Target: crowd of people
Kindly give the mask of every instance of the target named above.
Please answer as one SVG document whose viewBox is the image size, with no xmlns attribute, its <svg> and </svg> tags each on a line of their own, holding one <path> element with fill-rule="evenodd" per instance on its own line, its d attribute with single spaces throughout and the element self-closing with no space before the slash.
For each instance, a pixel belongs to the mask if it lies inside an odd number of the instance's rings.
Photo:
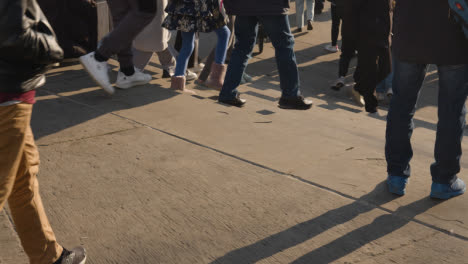
<svg viewBox="0 0 468 264">
<path fill-rule="evenodd" d="M 432 183 L 430 196 L 439 199 L 448 199 L 464 193 L 466 189 L 465 183 L 457 176 L 460 171 L 461 145 L 465 123 L 465 103 L 468 92 L 468 41 L 463 33 L 462 24 L 455 19 L 447 1 L 434 1 L 429 4 L 424 0 L 329 0 L 331 4 L 332 23 L 331 42 L 324 48 L 330 52 L 341 52 L 337 77 L 331 88 L 337 91 L 344 87 L 351 59 L 357 56 L 357 67 L 354 73 L 353 99 L 370 113 L 377 112 L 378 102 L 386 95 L 392 96 L 387 118 L 385 153 L 387 164 L 387 183 L 389 192 L 404 196 L 411 172 L 413 119 L 420 90 L 429 64 L 437 65 L 439 77 L 438 121 L 434 155 L 435 160 L 431 167 Z M 108 60 L 116 54 L 120 65 L 115 87 L 125 89 L 149 83 L 153 77 L 143 71 L 153 55 L 157 54 L 164 72 L 163 77 L 171 77 L 171 88 L 180 92 L 196 93 L 186 87 L 186 80 L 198 78 L 197 84 L 219 90 L 219 102 L 240 107 L 246 103 L 238 91 L 239 85 L 250 78 L 244 73 L 257 39 L 259 24 L 273 44 L 280 78 L 281 97 L 278 106 L 285 109 L 311 109 L 312 101 L 302 96 L 294 48 L 294 36 L 291 32 L 288 14 L 290 6 L 289 0 L 158 0 L 108 0 L 114 26 L 113 30 L 100 41 L 96 50 L 79 58 L 84 68 L 109 95 L 116 91 L 108 76 Z M 39 194 L 37 177 L 39 158 L 30 123 L 36 89 L 44 85 L 46 70 L 63 59 L 63 52 L 56 40 L 54 31 L 35 0 L 5 0 L 0 2 L 0 79 L 3 83 L 0 88 L 0 210 L 8 202 L 19 237 L 31 263 L 46 264 L 56 263 L 85 264 L 87 252 L 81 247 L 67 250 L 57 242 L 48 220 Z M 187 70 L 198 32 L 216 32 L 218 42 L 208 57 L 200 77 Z M 307 24 L 307 30 L 313 30 L 314 13 L 320 13 L 323 6 L 323 0 L 296 0 L 297 33 Z M 180 31 L 181 46 L 178 52 L 168 44 L 171 31 Z M 338 42 L 341 25 L 341 48 Z"/>
</svg>

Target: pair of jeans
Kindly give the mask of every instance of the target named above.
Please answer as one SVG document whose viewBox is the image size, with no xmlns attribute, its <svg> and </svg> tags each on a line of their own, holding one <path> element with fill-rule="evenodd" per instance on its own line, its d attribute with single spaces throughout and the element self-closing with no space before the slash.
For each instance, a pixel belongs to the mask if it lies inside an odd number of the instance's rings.
<svg viewBox="0 0 468 264">
<path fill-rule="evenodd" d="M 296 26 L 302 28 L 304 25 L 304 10 L 305 2 L 307 2 L 306 17 L 307 20 L 309 20 L 313 21 L 314 19 L 315 0 L 296 0 Z"/>
<path fill-rule="evenodd" d="M 386 93 L 391 87 L 392 89 L 393 77 L 393 70 L 386 78 L 377 85 L 376 90 L 377 93 Z"/>
<path fill-rule="evenodd" d="M 216 46 L 210 53 L 205 62 L 205 65 L 202 71 L 199 75 L 198 79 L 202 81 L 206 81 L 208 77 L 211 72 L 211 68 L 212 64 L 215 60 L 215 55 L 217 50 Z M 229 21 L 227 26 L 231 33 L 228 42 L 228 48 L 226 56 L 226 60 L 229 60 L 232 50 L 234 42 L 234 33 L 233 35 L 234 30 L 235 16 L 229 16 Z"/>
<path fill-rule="evenodd" d="M 300 96 L 300 85 L 299 76 L 294 49 L 294 38 L 290 30 L 289 20 L 287 15 L 268 15 L 266 16 L 236 16 L 235 29 L 236 43 L 233 50 L 222 89 L 219 98 L 221 100 L 230 100 L 235 98 L 238 93 L 237 88 L 240 84 L 243 75 L 256 42 L 258 31 L 258 24 L 262 22 L 265 32 L 269 37 L 275 49 L 275 56 L 280 78 L 280 87 L 282 91 L 282 98 L 290 98 Z"/>
<path fill-rule="evenodd" d="M 175 72 L 175 76 L 184 76 L 187 69 L 188 61 L 192 53 L 194 48 L 195 32 L 182 32 L 182 47 L 177 58 L 177 60 Z M 227 26 L 224 26 L 215 30 L 215 32 L 218 38 L 214 59 L 215 63 L 220 64 L 224 64 L 225 59 L 229 40 L 230 32 Z"/>
<path fill-rule="evenodd" d="M 56 261 L 61 255 L 63 248 L 58 244 L 45 212 L 39 192 L 39 187 L 37 178 L 37 174 L 39 169 L 39 154 L 34 139 L 30 125 L 30 121 L 33 105 L 21 103 L 8 106 L 0 106 L 0 113 L 0 212 L 8 200 L 12 217 L 15 224 L 16 230 L 21 241 L 22 245 L 32 264 L 50 264 Z"/>
<path fill-rule="evenodd" d="M 431 167 L 432 182 L 445 184 L 454 182 L 460 170 L 460 161 L 462 153 L 461 145 L 465 123 L 465 116 L 466 112 L 465 103 L 468 92 L 468 65 L 437 65 L 439 78 L 438 111 L 438 121 L 434 154 L 435 160 Z M 410 163 L 413 153 L 410 141 L 414 127 L 413 119 L 419 94 L 427 71 L 427 64 L 412 64 L 395 59 L 394 63 L 395 67 L 393 86 L 393 94 L 387 118 L 385 153 L 387 162 L 387 171 L 389 175 L 396 176 L 409 177 L 411 172 Z"/>
</svg>

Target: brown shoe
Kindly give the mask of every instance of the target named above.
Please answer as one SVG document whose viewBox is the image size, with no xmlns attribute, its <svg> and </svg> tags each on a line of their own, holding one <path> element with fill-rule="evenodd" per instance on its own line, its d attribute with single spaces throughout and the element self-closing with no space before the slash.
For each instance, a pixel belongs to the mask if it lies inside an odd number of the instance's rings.
<svg viewBox="0 0 468 264">
<path fill-rule="evenodd" d="M 184 92 L 192 94 L 197 94 L 193 91 L 185 88 L 186 79 L 185 76 L 172 76 L 171 81 L 171 89 L 178 91 Z"/>
<path fill-rule="evenodd" d="M 211 68 L 211 72 L 208 78 L 205 83 L 207 87 L 221 91 L 226 73 L 227 67 L 225 64 L 218 64 L 213 62 Z"/>
</svg>

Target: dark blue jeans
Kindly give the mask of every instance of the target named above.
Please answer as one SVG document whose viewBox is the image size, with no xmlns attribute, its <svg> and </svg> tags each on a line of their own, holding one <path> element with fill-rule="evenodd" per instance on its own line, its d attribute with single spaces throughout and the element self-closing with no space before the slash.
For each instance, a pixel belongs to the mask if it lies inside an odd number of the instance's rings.
<svg viewBox="0 0 468 264">
<path fill-rule="evenodd" d="M 435 161 L 431 166 L 431 173 L 433 182 L 440 183 L 451 183 L 456 180 L 460 169 L 460 159 L 462 154 L 461 145 L 465 123 L 465 116 L 466 112 L 465 103 L 468 92 L 468 65 L 438 65 L 439 84 L 438 105 L 438 120 L 434 155 Z M 406 63 L 395 59 L 395 67 L 393 85 L 393 95 L 387 119 L 386 142 L 385 151 L 387 163 L 388 175 L 410 177 L 410 163 L 413 153 L 410 141 L 414 127 L 413 118 L 420 90 L 426 74 L 427 65 Z"/>
<path fill-rule="evenodd" d="M 240 84 L 243 74 L 256 42 L 259 22 L 263 24 L 265 32 L 267 33 L 275 49 L 276 60 L 280 77 L 280 85 L 282 92 L 282 97 L 285 98 L 295 97 L 300 95 L 299 86 L 299 76 L 294 49 L 294 38 L 290 30 L 288 16 L 284 15 L 279 15 L 275 16 L 237 16 L 235 23 L 235 30 L 236 41 L 228 67 L 223 87 L 220 93 L 219 100 L 229 100 L 235 98 L 238 93 L 237 88 Z"/>
</svg>

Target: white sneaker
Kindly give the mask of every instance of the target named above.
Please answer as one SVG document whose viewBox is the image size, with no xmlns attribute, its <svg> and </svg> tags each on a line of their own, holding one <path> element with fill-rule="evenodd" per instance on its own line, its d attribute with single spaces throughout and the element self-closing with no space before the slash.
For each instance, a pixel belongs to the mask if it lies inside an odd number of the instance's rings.
<svg viewBox="0 0 468 264">
<path fill-rule="evenodd" d="M 100 62 L 95 59 L 95 51 L 88 54 L 80 57 L 80 61 L 83 67 L 99 86 L 104 89 L 107 93 L 112 94 L 116 91 L 110 83 L 108 72 L 108 66 L 107 62 Z"/>
<path fill-rule="evenodd" d="M 186 81 L 190 81 L 194 80 L 198 78 L 198 75 L 195 73 L 189 70 L 187 70 L 186 73 Z"/>
<path fill-rule="evenodd" d="M 325 46 L 325 50 L 330 51 L 328 52 L 335 53 L 340 51 L 340 50 L 337 45 L 335 46 L 333 46 L 329 44 Z"/>
<path fill-rule="evenodd" d="M 345 77 L 341 76 L 343 77 L 340 77 L 332 83 L 331 87 L 333 90 L 337 90 L 337 91 L 341 89 L 341 88 L 345 86 Z"/>
<path fill-rule="evenodd" d="M 384 101 L 385 99 L 385 94 L 383 93 L 377 92 L 376 95 L 377 100 L 380 101 Z"/>
<path fill-rule="evenodd" d="M 135 68 L 135 72 L 132 76 L 127 76 L 119 70 L 116 83 L 116 87 L 123 89 L 127 89 L 135 86 L 144 85 L 148 83 L 152 80 L 152 76 L 150 74 L 146 74 L 139 70 L 139 69 Z"/>
<path fill-rule="evenodd" d="M 386 93 L 387 97 L 392 97 L 393 96 L 393 92 L 392 88 L 389 88 L 387 91 L 387 95 Z"/>
<path fill-rule="evenodd" d="M 352 87 L 351 86 L 351 91 L 352 97 L 355 102 L 358 106 L 362 107 L 366 104 L 365 103 L 363 96 L 362 97 L 358 91 L 357 91 Z"/>
</svg>

